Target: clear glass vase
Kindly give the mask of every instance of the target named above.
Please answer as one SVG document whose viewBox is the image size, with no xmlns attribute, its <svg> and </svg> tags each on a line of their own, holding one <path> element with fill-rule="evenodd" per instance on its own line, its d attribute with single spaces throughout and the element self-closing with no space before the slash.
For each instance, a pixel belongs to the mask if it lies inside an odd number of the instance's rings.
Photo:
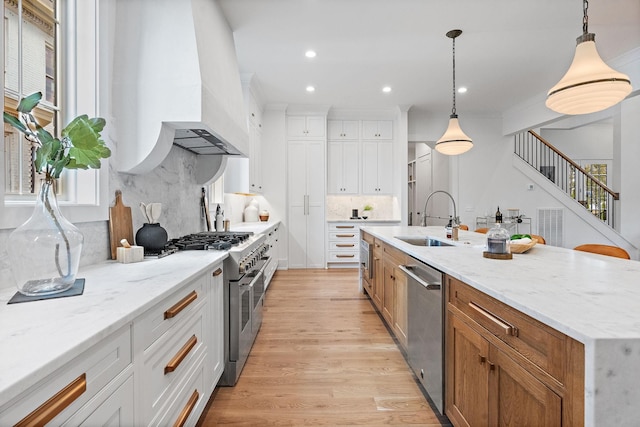
<svg viewBox="0 0 640 427">
<path fill-rule="evenodd" d="M 7 249 L 11 263 L 11 268 L 19 293 L 29 296 L 49 295 L 65 291 L 73 286 L 79 266 L 80 259 L 84 238 L 81 232 L 63 216 L 59 209 L 55 192 L 55 180 L 43 180 L 38 194 L 34 211 L 29 219 L 10 234 Z"/>
</svg>

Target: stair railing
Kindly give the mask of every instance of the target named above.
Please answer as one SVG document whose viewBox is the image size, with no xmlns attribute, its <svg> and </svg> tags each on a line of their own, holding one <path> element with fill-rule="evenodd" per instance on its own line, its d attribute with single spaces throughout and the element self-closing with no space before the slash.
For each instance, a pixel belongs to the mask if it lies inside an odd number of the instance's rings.
<svg viewBox="0 0 640 427">
<path fill-rule="evenodd" d="M 532 130 L 515 135 L 515 142 L 514 153 L 542 174 L 570 197 L 580 203 L 589 211 L 609 226 L 614 228 L 615 210 L 615 205 L 614 201 L 619 200 L 619 193 L 615 192 Z"/>
</svg>

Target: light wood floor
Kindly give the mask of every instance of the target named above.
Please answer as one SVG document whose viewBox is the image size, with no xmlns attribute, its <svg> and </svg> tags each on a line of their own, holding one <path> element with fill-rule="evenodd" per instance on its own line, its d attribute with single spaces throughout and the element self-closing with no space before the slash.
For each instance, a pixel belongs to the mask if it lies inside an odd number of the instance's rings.
<svg viewBox="0 0 640 427">
<path fill-rule="evenodd" d="M 268 289 L 265 300 L 263 324 L 236 387 L 222 387 L 217 389 L 206 413 L 200 420 L 201 426 L 232 425 L 239 426 L 382 425 L 441 426 L 440 422 L 421 392 L 404 358 L 366 296 L 358 292 L 357 270 L 298 270 L 278 271 Z"/>
</svg>

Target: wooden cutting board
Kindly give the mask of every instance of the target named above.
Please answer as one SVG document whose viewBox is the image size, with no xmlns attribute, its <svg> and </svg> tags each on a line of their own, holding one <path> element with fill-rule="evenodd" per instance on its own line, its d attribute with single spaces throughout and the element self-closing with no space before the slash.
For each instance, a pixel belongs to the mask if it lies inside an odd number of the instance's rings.
<svg viewBox="0 0 640 427">
<path fill-rule="evenodd" d="M 120 190 L 116 190 L 115 195 L 115 202 L 114 206 L 109 208 L 109 228 L 110 240 L 111 258 L 116 260 L 117 254 L 117 248 L 120 244 L 118 243 L 123 239 L 127 239 L 130 244 L 134 245 L 131 208 L 124 205 L 122 201 L 122 194 Z"/>
</svg>

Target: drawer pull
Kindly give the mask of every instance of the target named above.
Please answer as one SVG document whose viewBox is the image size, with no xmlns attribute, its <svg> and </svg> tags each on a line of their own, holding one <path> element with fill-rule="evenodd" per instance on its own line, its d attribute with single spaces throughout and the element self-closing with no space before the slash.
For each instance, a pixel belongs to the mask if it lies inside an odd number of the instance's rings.
<svg viewBox="0 0 640 427">
<path fill-rule="evenodd" d="M 336 247 L 353 247 L 356 245 L 354 244 L 336 244 Z"/>
<path fill-rule="evenodd" d="M 355 227 L 352 225 L 347 226 L 341 225 L 336 226 L 337 229 L 352 229 Z"/>
<path fill-rule="evenodd" d="M 199 394 L 196 388 L 193 393 L 174 424 L 174 427 L 183 427 L 186 422 L 189 416 L 196 405 L 199 398 Z"/>
<path fill-rule="evenodd" d="M 175 317 L 191 303 L 197 299 L 197 295 L 196 291 L 192 291 L 192 292 L 166 311 L 164 313 L 164 319 L 167 319 Z"/>
<path fill-rule="evenodd" d="M 476 304 L 472 301 L 467 303 L 471 308 L 488 320 L 494 323 L 503 329 L 504 333 L 511 336 L 518 337 L 518 329 L 499 318 Z"/>
<path fill-rule="evenodd" d="M 213 277 L 215 277 L 219 276 L 223 272 L 221 268 L 219 268 L 215 270 L 212 274 Z"/>
<path fill-rule="evenodd" d="M 336 237 L 345 238 L 351 238 L 356 236 L 353 234 L 337 234 Z"/>
<path fill-rule="evenodd" d="M 184 360 L 191 350 L 197 343 L 197 338 L 194 334 L 187 342 L 169 362 L 164 369 L 164 375 L 175 371 L 183 360 Z"/>
<path fill-rule="evenodd" d="M 336 255 L 337 258 L 353 258 L 356 256 L 353 254 L 346 255 L 340 254 Z"/>
<path fill-rule="evenodd" d="M 77 399 L 81 395 L 86 391 L 86 373 L 84 373 L 77 378 L 35 410 L 28 415 L 15 425 L 15 427 L 40 426 L 45 425 L 59 414 Z"/>
</svg>

